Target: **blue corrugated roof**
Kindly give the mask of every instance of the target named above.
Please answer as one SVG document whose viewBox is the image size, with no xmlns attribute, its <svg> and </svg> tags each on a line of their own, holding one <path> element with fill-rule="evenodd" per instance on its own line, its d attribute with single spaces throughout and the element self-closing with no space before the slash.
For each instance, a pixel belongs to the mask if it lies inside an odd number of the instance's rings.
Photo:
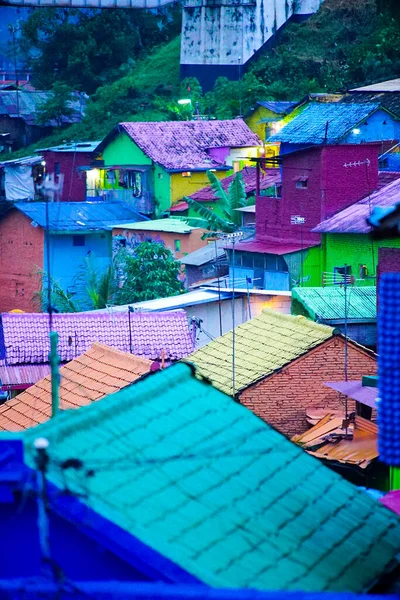
<svg viewBox="0 0 400 600">
<path fill-rule="evenodd" d="M 124 223 L 139 221 L 144 218 L 125 204 L 117 202 L 56 202 L 48 204 L 50 228 L 53 231 L 72 231 L 105 230 Z M 24 214 L 41 227 L 46 227 L 46 203 L 42 202 L 21 202 L 15 204 L 15 208 Z"/>
<path fill-rule="evenodd" d="M 299 115 L 289 123 L 278 133 L 270 138 L 268 142 L 282 142 L 296 144 L 310 144 L 335 143 L 345 136 L 350 130 L 362 121 L 367 118 L 380 107 L 379 103 L 352 104 L 330 103 L 312 103 Z"/>
<path fill-rule="evenodd" d="M 257 104 L 277 114 L 281 115 L 285 115 L 292 111 L 300 103 L 297 101 L 258 101 Z"/>
</svg>

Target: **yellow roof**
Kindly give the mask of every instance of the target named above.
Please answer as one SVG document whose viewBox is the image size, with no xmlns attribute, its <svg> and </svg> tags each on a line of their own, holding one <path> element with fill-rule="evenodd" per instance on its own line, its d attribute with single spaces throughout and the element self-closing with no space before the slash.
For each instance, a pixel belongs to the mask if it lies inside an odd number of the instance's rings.
<svg viewBox="0 0 400 600">
<path fill-rule="evenodd" d="M 258 380 L 274 372 L 332 336 L 334 329 L 330 327 L 316 323 L 302 316 L 285 315 L 266 308 L 260 315 L 235 328 L 235 392 L 242 390 Z M 201 374 L 209 378 L 217 388 L 231 395 L 232 391 L 232 332 L 228 332 L 190 355 L 185 359 L 195 364 Z"/>
</svg>

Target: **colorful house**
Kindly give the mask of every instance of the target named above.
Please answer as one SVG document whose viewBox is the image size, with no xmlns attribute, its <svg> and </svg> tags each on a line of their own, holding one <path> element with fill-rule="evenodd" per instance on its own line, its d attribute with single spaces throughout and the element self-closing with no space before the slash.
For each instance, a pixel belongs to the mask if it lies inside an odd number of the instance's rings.
<svg viewBox="0 0 400 600">
<path fill-rule="evenodd" d="M 235 328 L 234 360 L 232 356 L 233 349 L 232 332 L 228 332 L 195 352 L 187 359 L 195 364 L 201 374 L 209 378 L 217 388 L 232 396 L 277 430 L 290 437 L 308 430 L 307 411 L 321 409 L 343 411 L 343 404 L 339 393 L 325 387 L 324 382 L 343 379 L 345 372 L 345 338 L 329 326 L 316 323 L 302 316 L 284 315 L 266 308 L 260 315 Z M 376 374 L 376 358 L 373 352 L 349 340 L 347 369 L 348 379 L 359 379 L 366 374 Z"/>
<path fill-rule="evenodd" d="M 254 598 L 255 590 L 364 592 L 381 581 L 385 590 L 383 576 L 399 566 L 400 526 L 398 518 L 363 491 L 353 486 L 212 386 L 187 364 L 178 364 L 142 380 L 104 399 L 77 410 L 68 411 L 22 434 L 25 446 L 25 460 L 30 468 L 34 463 L 33 441 L 39 437 L 49 440 L 47 477 L 51 486 L 64 489 L 67 480 L 69 496 L 79 495 L 81 503 L 100 515 L 110 526 L 115 546 L 121 551 L 130 537 L 142 562 L 140 573 L 152 566 L 152 577 L 182 583 L 196 583 L 218 588 L 251 588 Z M 58 467 L 78 458 L 83 466 L 78 473 Z M 87 498 L 81 493 L 86 484 L 83 473 L 92 469 Z M 86 553 L 83 565 L 90 555 Z"/>
<path fill-rule="evenodd" d="M 101 268 L 109 266 L 112 256 L 112 228 L 118 224 L 141 219 L 139 215 L 123 203 L 111 202 L 75 202 L 49 203 L 49 236 L 45 236 L 46 224 L 46 202 L 21 202 L 10 206 L 0 220 L 0 312 L 17 309 L 30 312 L 40 309 L 34 299 L 34 295 L 40 288 L 40 270 L 48 271 L 47 256 L 47 244 L 50 244 L 50 265 L 52 278 L 60 283 L 64 290 L 73 291 L 77 274 L 86 256 L 92 253 L 96 258 L 97 265 Z"/>
<path fill-rule="evenodd" d="M 321 222 L 313 231 L 322 235 L 321 269 L 337 278 L 337 284 L 343 280 L 342 275 L 345 269 L 348 275 L 354 276 L 357 286 L 366 286 L 376 285 L 376 278 L 379 248 L 400 248 L 400 238 L 389 238 L 375 241 L 371 237 L 371 227 L 367 221 L 375 207 L 383 208 L 391 207 L 400 201 L 400 179 L 396 179 L 377 191 Z"/>
<path fill-rule="evenodd" d="M 281 174 L 279 169 L 275 168 L 266 168 L 263 172 L 259 182 L 260 190 L 267 195 L 273 196 L 280 194 L 281 180 Z M 193 200 L 212 210 L 217 214 L 224 216 L 221 210 L 219 201 L 210 185 L 209 185 L 188 196 Z M 241 170 L 247 198 L 250 205 L 253 198 L 255 204 L 255 195 L 257 187 L 257 169 L 253 166 L 246 166 Z M 191 208 L 186 201 L 180 201 L 169 210 L 172 215 L 179 214 L 180 216 L 199 217 L 196 211 Z M 221 182 L 222 187 L 227 192 L 236 174 L 224 178 Z"/>
<path fill-rule="evenodd" d="M 157 312 L 147 313 L 125 307 L 125 311 L 112 312 L 104 311 L 91 311 L 83 313 L 57 313 L 53 315 L 53 328 L 59 334 L 58 353 L 63 364 L 75 359 L 89 350 L 93 343 L 97 342 L 130 354 L 166 365 L 182 358 L 193 352 L 194 343 L 185 312 L 178 310 L 161 313 Z M 1 318 L 0 341 L 0 378 L 3 391 L 20 391 L 27 388 L 49 374 L 49 328 L 48 315 L 37 313 L 30 314 L 4 313 Z"/>
<path fill-rule="evenodd" d="M 281 143 L 281 154 L 312 145 L 327 144 L 363 144 L 371 142 L 382 142 L 390 140 L 400 140 L 400 121 L 396 116 L 379 103 L 349 103 L 336 102 L 332 103 L 312 103 L 294 119 L 284 127 L 281 131 L 270 138 L 270 143 Z"/>
<path fill-rule="evenodd" d="M 59 404 L 57 412 L 72 409 L 77 409 L 118 391 L 133 383 L 144 375 L 157 370 L 161 367 L 158 362 L 126 353 L 96 342 L 85 352 L 60 368 Z M 7 431 L 21 431 L 35 426 L 48 420 L 52 414 L 51 387 L 51 376 L 47 375 L 13 399 L 5 402 L 1 405 L 1 413 L 0 430 Z"/>
<path fill-rule="evenodd" d="M 127 247 L 134 247 L 142 241 L 151 240 L 162 243 L 166 248 L 170 249 L 176 259 L 180 259 L 186 255 L 205 246 L 208 241 L 201 239 L 206 232 L 205 229 L 189 225 L 185 220 L 177 218 L 164 218 L 120 225 L 113 230 L 113 237 L 118 240 L 120 246 Z"/>
<path fill-rule="evenodd" d="M 60 195 L 60 201 L 77 201 L 81 202 L 87 199 L 96 200 L 96 190 L 90 188 L 90 181 L 87 180 L 87 173 L 92 171 L 96 164 L 95 160 L 97 155 L 95 151 L 100 142 L 89 142 L 73 143 L 50 147 L 37 150 L 42 155 L 46 173 L 53 175 L 56 181 L 60 176 L 63 176 L 63 186 Z"/>
<path fill-rule="evenodd" d="M 256 236 L 236 243 L 234 256 L 235 264 L 233 269 L 233 248 L 228 246 L 231 279 L 245 280 L 249 278 L 252 286 L 267 289 L 289 290 L 296 285 L 320 286 L 322 282 L 322 272 L 320 244 L 321 239 L 314 229 L 322 219 L 363 198 L 380 185 L 378 170 L 379 144 L 352 145 L 352 144 L 315 146 L 282 156 L 280 160 L 282 177 L 281 195 L 269 196 L 260 191 L 256 201 Z M 384 180 L 390 179 L 391 174 L 384 173 Z"/>
<path fill-rule="evenodd" d="M 377 301 L 376 287 L 360 287 L 349 285 L 346 290 L 343 286 L 335 285 L 330 285 L 326 287 L 297 287 L 292 289 L 292 314 L 301 314 L 317 322 L 332 326 L 339 329 L 344 335 L 346 327 L 348 336 L 355 341 L 365 346 L 376 349 L 376 341 Z"/>
<path fill-rule="evenodd" d="M 258 101 L 254 107 L 245 118 L 246 123 L 255 134 L 265 143 L 271 136 L 278 132 L 301 111 L 295 109 L 303 105 L 305 101 L 268 101 Z"/>
<path fill-rule="evenodd" d="M 139 212 L 146 214 L 154 213 L 159 214 L 168 210 L 182 198 L 208 185 L 207 170 L 213 170 L 217 176 L 221 178 L 243 167 L 249 158 L 256 156 L 261 142 L 241 119 L 223 121 L 215 120 L 209 121 L 143 122 L 120 123 L 103 141 L 98 148 L 105 165 L 99 170 L 88 171 L 87 175 L 92 187 L 104 191 L 108 196 L 132 203 Z"/>
</svg>

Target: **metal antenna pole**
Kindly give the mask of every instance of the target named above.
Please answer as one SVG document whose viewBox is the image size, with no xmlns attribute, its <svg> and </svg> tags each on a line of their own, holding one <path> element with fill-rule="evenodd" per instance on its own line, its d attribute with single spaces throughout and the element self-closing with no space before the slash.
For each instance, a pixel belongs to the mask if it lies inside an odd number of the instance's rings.
<svg viewBox="0 0 400 600">
<path fill-rule="evenodd" d="M 49 318 L 49 329 L 50 347 L 49 360 L 51 368 L 51 404 L 52 410 L 51 417 L 53 418 L 57 415 L 59 408 L 59 368 L 60 358 L 57 352 L 58 338 L 58 333 L 53 330 L 53 313 L 51 293 L 51 271 L 50 234 L 49 201 L 49 195 L 47 195 L 45 204 L 46 212 L 46 247 L 47 269 L 47 307 Z"/>
<path fill-rule="evenodd" d="M 348 337 L 347 339 L 348 331 L 348 317 L 347 294 L 347 263 L 344 266 L 345 273 L 344 292 L 345 313 L 344 332 L 345 336 L 344 357 L 344 369 L 345 381 L 348 381 Z M 346 420 L 347 418 L 347 401 L 346 403 Z"/>
<path fill-rule="evenodd" d="M 235 239 L 233 236 L 232 243 L 232 396 L 235 400 Z"/>
<path fill-rule="evenodd" d="M 51 557 L 49 535 L 49 520 L 47 510 L 46 472 L 49 459 L 47 451 L 49 444 L 48 440 L 44 438 L 39 438 L 34 441 L 34 447 L 36 451 L 35 459 L 36 467 L 37 497 L 38 523 L 39 542 L 43 565 L 46 575 L 51 565 Z"/>
<path fill-rule="evenodd" d="M 217 272 L 218 290 L 218 300 L 219 318 L 219 322 L 220 336 L 222 336 L 222 310 L 221 297 L 220 276 L 220 266 L 218 262 L 218 257 L 217 240 L 215 240 L 215 255 Z"/>
</svg>

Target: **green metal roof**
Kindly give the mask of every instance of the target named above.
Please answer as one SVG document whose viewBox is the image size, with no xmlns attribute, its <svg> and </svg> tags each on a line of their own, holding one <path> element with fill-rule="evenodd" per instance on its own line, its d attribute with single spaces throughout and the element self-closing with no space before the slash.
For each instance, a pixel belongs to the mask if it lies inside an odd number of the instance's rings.
<svg viewBox="0 0 400 600">
<path fill-rule="evenodd" d="M 273 590 L 348 591 L 360 592 L 370 587 L 395 558 L 400 549 L 400 520 L 396 515 L 314 459 L 244 408 L 194 374 L 192 366 L 181 363 L 154 374 L 119 392 L 83 408 L 60 413 L 56 418 L 23 434 L 28 460 L 32 465 L 32 441 L 39 436 L 49 438 L 49 478 L 63 488 L 65 484 L 58 460 L 78 457 L 96 473 L 88 480 L 82 472 L 69 469 L 65 474 L 68 487 L 73 492 L 89 493 L 82 501 L 207 584 L 216 587 L 269 589 Z"/>
<path fill-rule="evenodd" d="M 235 392 L 242 390 L 259 380 L 273 373 L 311 349 L 329 339 L 334 333 L 333 329 L 325 325 L 318 324 L 302 316 L 285 315 L 269 309 L 264 309 L 261 314 L 235 328 Z M 217 388 L 226 393 L 232 394 L 232 332 L 229 332 L 202 347 L 189 356 L 187 360 L 193 362 L 199 369 L 201 374 L 209 378 Z"/>
<path fill-rule="evenodd" d="M 118 228 L 126 229 L 130 230 L 151 231 L 164 232 L 168 233 L 189 234 L 196 228 L 187 224 L 185 221 L 175 218 L 167 218 L 163 219 L 151 220 L 118 225 Z"/>
<path fill-rule="evenodd" d="M 344 321 L 345 317 L 345 306 L 347 309 L 348 320 L 351 322 L 363 321 L 376 322 L 377 315 L 376 302 L 376 286 L 356 287 L 348 287 L 347 292 L 347 299 L 345 304 L 345 287 L 337 286 L 330 287 L 302 288 L 293 288 L 292 293 L 292 301 L 297 300 L 314 320 L 330 322 L 337 321 Z"/>
</svg>

